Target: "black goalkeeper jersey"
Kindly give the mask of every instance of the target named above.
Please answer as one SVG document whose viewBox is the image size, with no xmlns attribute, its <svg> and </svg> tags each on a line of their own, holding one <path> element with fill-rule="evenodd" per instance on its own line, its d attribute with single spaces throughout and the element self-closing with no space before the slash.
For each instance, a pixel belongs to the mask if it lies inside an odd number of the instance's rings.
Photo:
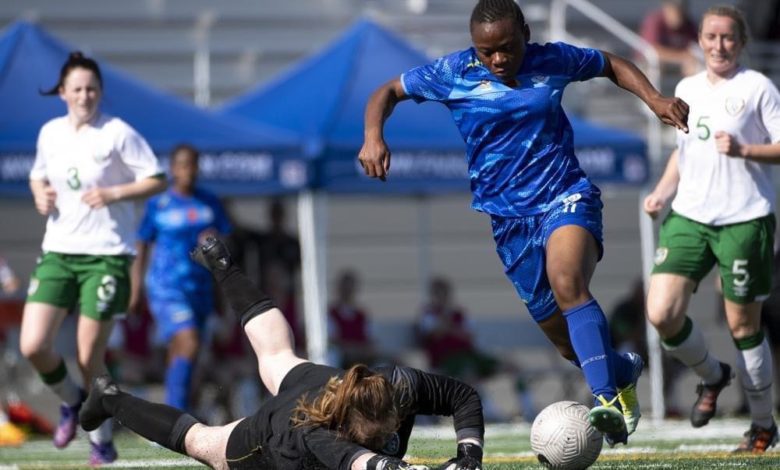
<svg viewBox="0 0 780 470">
<path fill-rule="evenodd" d="M 332 376 L 343 376 L 344 370 L 305 362 L 293 368 L 282 381 L 278 395 L 265 402 L 255 414 L 246 418 L 233 429 L 228 442 L 227 459 L 232 469 L 261 468 L 284 470 L 315 469 L 349 470 L 354 459 L 370 451 L 362 446 L 336 437 L 335 432 L 322 428 L 294 427 L 291 422 L 292 413 L 302 395 L 316 396 Z M 484 427 L 481 402 L 477 393 L 472 387 L 458 380 L 408 367 L 391 366 L 372 369 L 388 378 L 394 386 L 401 424 L 399 429 L 386 444 L 381 453 L 400 458 L 405 455 L 416 414 L 452 416 L 458 440 L 469 437 L 483 439 Z"/>
</svg>

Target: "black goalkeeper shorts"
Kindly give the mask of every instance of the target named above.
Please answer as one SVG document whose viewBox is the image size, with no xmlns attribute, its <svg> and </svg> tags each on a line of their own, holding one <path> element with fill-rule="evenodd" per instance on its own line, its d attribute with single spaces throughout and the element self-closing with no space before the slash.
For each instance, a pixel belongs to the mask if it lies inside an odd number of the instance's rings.
<svg viewBox="0 0 780 470">
<path fill-rule="evenodd" d="M 263 404 L 257 412 L 238 423 L 229 436 L 226 451 L 226 460 L 230 468 L 235 470 L 252 469 L 267 469 L 276 468 L 278 463 L 274 458 L 274 454 L 296 454 L 292 448 L 289 453 L 280 447 L 286 447 L 289 443 L 276 441 L 279 437 L 287 434 L 290 428 L 289 416 L 297 401 L 304 393 L 319 389 L 323 385 L 333 376 L 344 371 L 306 362 L 292 368 L 282 381 L 277 395 Z M 301 455 L 301 461 L 306 456 Z"/>
</svg>

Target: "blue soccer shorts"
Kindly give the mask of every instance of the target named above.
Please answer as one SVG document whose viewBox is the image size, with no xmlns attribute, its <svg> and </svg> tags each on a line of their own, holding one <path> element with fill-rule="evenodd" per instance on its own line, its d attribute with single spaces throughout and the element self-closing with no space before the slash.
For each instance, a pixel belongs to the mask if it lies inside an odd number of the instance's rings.
<svg viewBox="0 0 780 470">
<path fill-rule="evenodd" d="M 535 321 L 540 322 L 552 316 L 558 309 L 546 272 L 546 245 L 550 236 L 557 228 L 567 225 L 581 226 L 592 234 L 598 245 L 600 259 L 603 253 L 602 204 L 599 191 L 585 191 L 571 194 L 547 212 L 528 216 L 512 217 L 491 216 L 492 228 L 497 252 L 505 268 L 505 273 L 514 286 Z"/>
<path fill-rule="evenodd" d="M 214 304 L 212 298 L 206 298 L 199 296 L 192 298 L 183 293 L 170 291 L 162 292 L 150 292 L 148 294 L 149 307 L 155 320 L 158 342 L 168 343 L 173 336 L 180 331 L 191 328 L 201 331 L 204 327 L 208 316 L 212 313 Z"/>
</svg>

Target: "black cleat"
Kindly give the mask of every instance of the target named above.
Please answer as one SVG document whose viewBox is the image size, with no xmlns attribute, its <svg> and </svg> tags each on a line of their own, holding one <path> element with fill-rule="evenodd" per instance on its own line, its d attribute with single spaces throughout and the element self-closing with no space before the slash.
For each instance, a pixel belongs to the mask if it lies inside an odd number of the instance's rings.
<svg viewBox="0 0 780 470">
<path fill-rule="evenodd" d="M 702 383 L 698 384 L 696 392 L 698 397 L 693 406 L 690 419 L 693 427 L 696 428 L 706 425 L 716 413 L 717 405 L 717 399 L 722 390 L 731 383 L 734 376 L 731 368 L 728 364 L 720 362 L 720 365 L 722 373 L 722 377 L 720 381 L 714 384 L 706 384 Z"/>
<path fill-rule="evenodd" d="M 743 440 L 733 453 L 754 453 L 759 454 L 764 453 L 770 448 L 775 446 L 778 441 L 778 428 L 774 422 L 771 427 L 767 429 L 752 424 L 749 430 L 745 432 Z"/>
<path fill-rule="evenodd" d="M 194 261 L 212 272 L 219 271 L 226 271 L 232 264 L 232 259 L 228 250 L 224 242 L 214 237 L 207 237 L 204 243 L 194 248 L 190 253 L 190 258 Z"/>
<path fill-rule="evenodd" d="M 82 405 L 79 414 L 79 421 L 82 428 L 86 431 L 91 431 L 97 429 L 104 421 L 113 416 L 104 409 L 101 399 L 107 395 L 118 395 L 119 389 L 110 376 L 106 374 L 97 377 L 93 380 L 91 390 L 86 400 Z"/>
</svg>

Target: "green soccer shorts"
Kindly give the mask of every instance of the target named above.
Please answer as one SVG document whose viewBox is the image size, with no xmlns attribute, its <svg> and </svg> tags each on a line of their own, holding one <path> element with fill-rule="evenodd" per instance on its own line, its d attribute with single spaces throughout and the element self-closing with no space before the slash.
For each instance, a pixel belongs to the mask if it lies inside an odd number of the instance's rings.
<svg viewBox="0 0 780 470">
<path fill-rule="evenodd" d="M 78 255 L 47 252 L 42 255 L 32 275 L 28 292 L 27 302 L 38 302 L 64 308 L 69 311 L 75 307 L 78 301 L 81 314 L 97 320 L 109 320 L 115 315 L 125 313 L 128 305 L 130 290 L 130 278 L 129 274 L 132 257 L 125 255 L 105 256 L 91 255 Z"/>
<path fill-rule="evenodd" d="M 681 275 L 693 280 L 698 284 L 716 263 L 719 268 L 724 298 L 741 305 L 765 300 L 770 293 L 772 272 L 775 219 L 773 214 L 744 222 L 720 226 L 707 225 L 694 221 L 672 211 L 663 222 L 660 232 L 658 247 L 655 254 L 653 274 L 666 273 Z"/>
</svg>

